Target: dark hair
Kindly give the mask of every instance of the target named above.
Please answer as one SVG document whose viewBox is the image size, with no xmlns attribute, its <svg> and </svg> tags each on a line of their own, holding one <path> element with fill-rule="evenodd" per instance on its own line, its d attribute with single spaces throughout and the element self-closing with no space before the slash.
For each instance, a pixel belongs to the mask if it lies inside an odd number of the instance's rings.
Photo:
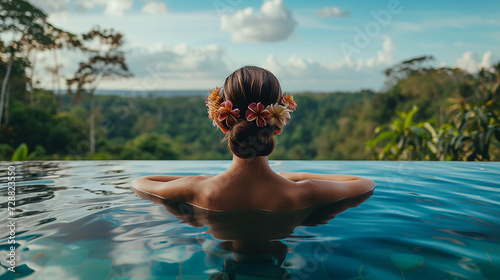
<svg viewBox="0 0 500 280">
<path fill-rule="evenodd" d="M 245 118 L 245 114 L 249 104 L 260 102 L 265 106 L 280 102 L 282 97 L 280 84 L 276 77 L 268 70 L 254 66 L 246 66 L 237 70 L 226 78 L 223 88 L 223 92 L 224 100 L 228 100 L 232 102 L 234 108 L 238 108 L 241 112 L 236 124 L 229 128 L 227 135 L 229 150 L 238 157 L 247 159 L 259 156 L 268 156 L 273 150 L 275 145 L 274 136 L 275 127 L 268 125 L 264 127 L 258 127 L 255 121 L 249 123 Z"/>
</svg>

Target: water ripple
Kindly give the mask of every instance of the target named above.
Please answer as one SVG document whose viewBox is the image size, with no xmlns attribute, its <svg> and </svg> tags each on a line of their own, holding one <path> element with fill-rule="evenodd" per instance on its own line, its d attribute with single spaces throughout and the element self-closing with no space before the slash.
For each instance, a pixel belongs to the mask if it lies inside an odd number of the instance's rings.
<svg viewBox="0 0 500 280">
<path fill-rule="evenodd" d="M 304 274 L 310 279 L 346 278 L 413 279 L 495 279 L 500 273 L 500 163 L 425 162 L 305 161 L 273 161 L 270 166 L 277 171 L 294 171 L 333 174 L 351 174 L 372 178 L 377 184 L 374 195 L 362 204 L 337 215 L 334 219 L 318 226 L 298 226 L 283 242 L 288 248 L 286 259 L 279 268 L 285 269 L 297 279 L 316 263 L 315 270 Z M 36 271 L 29 279 L 41 278 L 49 272 L 76 280 L 87 265 L 100 266 L 107 276 L 98 275 L 95 268 L 95 279 L 111 277 L 160 277 L 160 272 L 167 276 L 177 277 L 180 265 L 184 272 L 199 278 L 208 278 L 207 271 L 217 271 L 226 263 L 220 259 L 224 251 L 222 247 L 203 247 L 202 243 L 207 240 L 217 241 L 208 230 L 192 221 L 184 221 L 170 213 L 161 205 L 139 199 L 129 188 L 131 180 L 139 176 L 157 174 L 177 174 L 181 175 L 218 174 L 231 164 L 227 161 L 100 161 L 94 162 L 42 162 L 0 163 L 2 169 L 14 163 L 18 172 L 16 203 L 18 211 L 18 251 L 21 261 L 18 265 L 25 265 Z M 6 196 L 6 176 L 0 179 L 0 195 Z M 2 202 L 0 215 L 5 216 L 7 204 Z M 0 250 L 3 255 L 7 249 L 2 244 Z M 150 267 L 147 275 L 143 267 Z"/>
</svg>

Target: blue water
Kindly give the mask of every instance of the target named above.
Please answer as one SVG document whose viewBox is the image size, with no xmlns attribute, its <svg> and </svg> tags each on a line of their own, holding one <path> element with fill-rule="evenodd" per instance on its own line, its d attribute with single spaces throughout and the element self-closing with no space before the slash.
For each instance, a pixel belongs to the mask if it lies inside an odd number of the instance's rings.
<svg viewBox="0 0 500 280">
<path fill-rule="evenodd" d="M 427 162 L 287 161 L 271 162 L 275 171 L 298 171 L 357 175 L 373 179 L 377 184 L 375 192 L 363 202 L 343 202 L 319 209 L 309 209 L 284 213 L 249 210 L 220 213 L 139 198 L 129 187 L 132 180 L 139 176 L 155 174 L 176 174 L 180 175 L 217 174 L 225 170 L 231 163 L 226 161 L 77 161 L 73 162 L 38 162 L 16 163 L 16 273 L 9 272 L 6 254 L 10 252 L 6 227 L 7 207 L 6 169 L 11 163 L 0 163 L 1 188 L 0 279 L 262 279 L 500 279 L 500 163 Z"/>
</svg>

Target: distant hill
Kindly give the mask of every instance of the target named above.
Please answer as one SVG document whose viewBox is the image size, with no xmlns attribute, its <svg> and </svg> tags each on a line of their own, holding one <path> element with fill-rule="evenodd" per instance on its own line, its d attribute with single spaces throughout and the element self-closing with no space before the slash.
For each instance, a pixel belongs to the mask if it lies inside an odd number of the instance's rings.
<svg viewBox="0 0 500 280">
<path fill-rule="evenodd" d="M 204 90 L 167 90 L 149 91 L 145 92 L 141 91 L 121 90 L 97 90 L 96 95 L 115 95 L 126 97 L 144 97 L 148 96 L 161 97 L 186 96 L 206 96 L 208 91 Z"/>
</svg>

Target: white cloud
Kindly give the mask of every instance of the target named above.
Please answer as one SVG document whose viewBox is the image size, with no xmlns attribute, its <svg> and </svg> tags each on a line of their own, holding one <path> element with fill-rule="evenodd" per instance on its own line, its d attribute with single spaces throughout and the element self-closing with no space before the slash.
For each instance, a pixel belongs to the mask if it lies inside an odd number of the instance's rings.
<svg viewBox="0 0 500 280">
<path fill-rule="evenodd" d="M 167 14 L 167 7 L 165 3 L 157 2 L 151 2 L 144 5 L 141 11 L 144 13 L 154 15 L 163 15 Z"/>
<path fill-rule="evenodd" d="M 133 70 L 135 77 L 131 79 L 118 82 L 112 82 L 106 85 L 104 83 L 102 87 L 117 88 L 127 88 L 133 91 L 145 92 L 166 89 L 208 89 L 220 84 L 224 77 L 226 77 L 230 71 L 226 64 L 226 54 L 225 50 L 217 45 L 211 45 L 199 48 L 190 47 L 185 44 L 179 44 L 174 46 L 170 46 L 163 44 L 157 44 L 145 49 L 137 49 L 127 58 L 129 67 Z"/>
<path fill-rule="evenodd" d="M 488 51 L 484 53 L 482 60 L 479 64 L 478 67 L 480 69 L 482 68 L 489 69 L 493 66 L 493 62 L 494 58 L 493 53 L 492 51 Z"/>
<path fill-rule="evenodd" d="M 85 12 L 91 10 L 97 6 L 105 6 L 105 10 L 104 13 L 109 16 L 117 17 L 122 16 L 124 12 L 131 9 L 134 1 L 132 0 L 80 0 L 75 3 L 75 9 L 80 12 Z"/>
<path fill-rule="evenodd" d="M 477 73 L 479 69 L 483 68 L 490 69 L 492 66 L 494 58 L 493 53 L 492 51 L 488 51 L 484 53 L 482 59 L 479 63 L 477 62 L 475 53 L 471 51 L 469 51 L 464 53 L 461 57 L 457 59 L 457 67 L 465 70 L 469 72 L 470 73 Z"/>
<path fill-rule="evenodd" d="M 382 50 L 379 50 L 378 53 L 377 64 L 380 65 L 384 64 L 387 65 L 391 65 L 394 61 L 394 52 L 395 48 L 394 48 L 392 40 L 388 37 L 386 37 L 383 44 Z"/>
<path fill-rule="evenodd" d="M 128 10 L 132 7 L 133 3 L 133 0 L 108 0 L 106 5 L 105 14 L 111 16 L 122 16 L 124 12 L 124 11 Z"/>
<path fill-rule="evenodd" d="M 351 90 L 360 86 L 376 88 L 380 86 L 380 80 L 383 79 L 381 72 L 385 66 L 392 64 L 394 57 L 394 48 L 391 39 L 387 37 L 382 44 L 382 49 L 378 52 L 376 56 L 365 59 L 359 59 L 354 63 L 348 58 L 334 62 L 327 62 L 301 58 L 295 55 L 290 56 L 287 60 L 281 60 L 272 54 L 268 56 L 263 66 L 273 72 L 282 82 L 284 88 L 290 90 L 314 90 L 318 88 L 325 88 L 329 87 L 333 90 Z"/>
<path fill-rule="evenodd" d="M 227 57 L 225 49 L 217 45 L 210 45 L 203 47 L 191 47 L 185 44 L 169 45 L 158 43 L 146 48 L 135 48 L 126 50 L 126 63 L 135 76 L 127 79 L 103 80 L 99 85 L 99 89 L 123 89 L 144 92 L 167 89 L 184 89 L 188 90 L 199 89 L 207 89 L 220 85 L 221 81 L 232 71 L 227 65 Z M 58 51 L 58 63 L 62 64 L 61 72 L 63 76 L 60 83 L 62 89 L 67 89 L 63 78 L 70 78 L 78 66 L 78 62 L 86 59 L 81 53 L 67 50 Z M 42 87 L 51 89 L 55 86 L 52 81 L 52 76 L 45 68 L 54 66 L 54 57 L 52 51 L 37 53 L 38 58 L 36 68 L 35 80 L 40 80 Z"/>
<path fill-rule="evenodd" d="M 225 50 L 217 45 L 210 45 L 206 47 L 198 48 L 189 47 L 185 44 L 179 44 L 175 46 L 169 46 L 162 44 L 158 44 L 151 47 L 147 50 L 138 50 L 131 54 L 128 58 L 130 69 L 133 69 L 134 73 L 138 78 L 150 76 L 153 76 L 160 80 L 183 80 L 184 83 L 189 84 L 195 79 L 204 78 L 219 78 L 227 76 L 229 71 L 225 61 L 226 54 Z"/>
<path fill-rule="evenodd" d="M 75 3 L 75 7 L 76 11 L 81 12 L 85 12 L 90 10 L 93 9 L 96 4 L 95 5 L 94 1 L 88 0 L 90 1 L 78 1 Z"/>
<path fill-rule="evenodd" d="M 320 10 L 316 11 L 316 16 L 323 18 L 343 17 L 347 17 L 350 15 L 350 11 L 346 10 L 342 10 L 338 7 L 334 6 L 335 7 L 326 7 Z"/>
<path fill-rule="evenodd" d="M 284 4 L 282 0 L 264 0 L 263 4 L 258 12 L 250 7 L 238 12 L 231 16 L 225 14 L 221 18 L 221 30 L 231 33 L 232 41 L 239 42 L 266 42 L 286 40 L 293 32 L 297 23 L 293 18 L 292 14 Z"/>
<path fill-rule="evenodd" d="M 68 0 L 54 0 L 50 1 L 40 0 L 30 0 L 31 3 L 38 8 L 42 10 L 47 14 L 52 14 L 60 12 L 64 12 L 67 11 L 67 7 L 70 1 Z"/>
<path fill-rule="evenodd" d="M 477 67 L 476 60 L 472 51 L 469 51 L 465 53 L 464 52 L 463 56 L 457 59 L 457 66 L 471 73 L 473 73 L 477 72 Z"/>
</svg>

